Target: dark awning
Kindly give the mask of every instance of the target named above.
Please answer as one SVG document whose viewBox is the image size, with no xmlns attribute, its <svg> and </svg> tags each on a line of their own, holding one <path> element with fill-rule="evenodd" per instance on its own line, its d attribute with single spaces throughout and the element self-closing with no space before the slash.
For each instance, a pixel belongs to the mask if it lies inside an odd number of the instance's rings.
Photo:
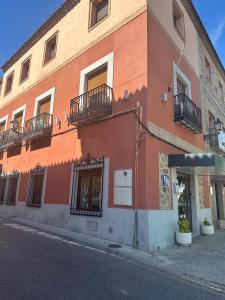
<svg viewBox="0 0 225 300">
<path fill-rule="evenodd" d="M 212 175 L 225 176 L 225 160 L 223 156 L 218 154 L 210 153 L 198 153 L 196 154 L 173 154 L 169 155 L 168 160 L 168 166 L 171 167 L 175 167 L 186 173 L 204 175 Z"/>
</svg>

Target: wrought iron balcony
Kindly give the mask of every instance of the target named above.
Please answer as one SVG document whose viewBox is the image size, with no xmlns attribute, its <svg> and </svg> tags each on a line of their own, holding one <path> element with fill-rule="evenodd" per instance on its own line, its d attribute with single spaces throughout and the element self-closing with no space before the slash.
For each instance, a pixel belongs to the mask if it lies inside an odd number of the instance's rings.
<svg viewBox="0 0 225 300">
<path fill-rule="evenodd" d="M 220 151 L 225 152 L 225 132 L 223 131 L 219 132 L 215 129 L 213 128 L 209 128 L 209 132 L 208 139 L 210 147 L 211 148 L 216 151 Z"/>
<path fill-rule="evenodd" d="M 198 133 L 202 132 L 202 127 L 201 110 L 187 95 L 183 94 L 179 94 L 179 95 L 174 96 L 174 121 L 180 124 L 185 127 L 193 133 Z"/>
<path fill-rule="evenodd" d="M 51 135 L 52 131 L 52 115 L 48 113 L 43 113 L 33 118 L 26 121 L 25 124 L 23 135 L 23 139 L 27 141 L 37 139 L 42 137 Z"/>
<path fill-rule="evenodd" d="M 98 120 L 102 118 L 111 114 L 112 112 L 112 102 L 114 98 L 113 95 L 113 89 L 105 84 L 75 98 L 71 100 L 70 107 L 70 112 L 69 121 L 71 124 L 78 125 L 83 123 L 87 123 Z"/>
<path fill-rule="evenodd" d="M 20 128 L 14 129 L 12 128 L 8 130 L 2 133 L 1 132 L 0 139 L 0 150 L 4 150 L 21 144 L 22 138 L 22 134 L 21 136 L 22 129 Z"/>
</svg>

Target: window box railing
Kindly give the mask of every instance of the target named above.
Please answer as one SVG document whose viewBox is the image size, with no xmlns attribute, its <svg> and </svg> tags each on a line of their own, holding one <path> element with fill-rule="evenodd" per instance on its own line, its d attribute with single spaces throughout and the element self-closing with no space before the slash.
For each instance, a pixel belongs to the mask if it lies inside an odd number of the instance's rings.
<svg viewBox="0 0 225 300">
<path fill-rule="evenodd" d="M 84 123 L 92 121 L 98 120 L 111 114 L 112 112 L 113 90 L 112 88 L 105 84 L 100 86 L 71 100 L 70 107 L 70 111 L 69 122 L 75 125 L 80 123 Z"/>
<path fill-rule="evenodd" d="M 14 129 L 12 128 L 0 134 L 0 149 L 2 150 L 10 148 L 21 144 L 22 138 L 22 133 L 21 135 L 22 129 L 20 128 Z"/>
<path fill-rule="evenodd" d="M 25 125 L 23 135 L 23 139 L 27 141 L 30 140 L 37 139 L 46 136 L 51 135 L 52 131 L 52 115 L 48 113 L 43 113 L 25 122 Z"/>
<path fill-rule="evenodd" d="M 201 110 L 187 95 L 183 94 L 179 94 L 179 95 L 174 96 L 174 121 L 180 124 L 185 127 L 193 133 L 198 133 L 202 132 L 202 125 Z"/>
</svg>

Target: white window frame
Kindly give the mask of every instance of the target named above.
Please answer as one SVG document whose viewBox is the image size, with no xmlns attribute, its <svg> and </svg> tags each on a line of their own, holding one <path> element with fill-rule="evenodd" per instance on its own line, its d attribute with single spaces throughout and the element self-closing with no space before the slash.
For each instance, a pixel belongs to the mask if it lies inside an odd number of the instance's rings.
<svg viewBox="0 0 225 300">
<path fill-rule="evenodd" d="M 174 63 L 173 64 L 173 79 L 174 95 L 175 97 L 178 93 L 177 88 L 177 79 L 184 83 L 185 87 L 185 91 L 187 96 L 191 99 L 192 99 L 191 82 L 189 79 L 179 67 Z"/>
<path fill-rule="evenodd" d="M 85 93 L 85 89 L 86 85 L 87 75 L 95 70 L 96 70 L 102 66 L 107 65 L 107 85 L 111 87 L 112 88 L 113 87 L 114 59 L 114 52 L 112 52 L 107 55 L 103 57 L 97 61 L 83 69 L 80 73 L 80 84 L 79 95 L 81 95 Z"/>
<path fill-rule="evenodd" d="M 4 122 L 5 122 L 5 127 L 4 131 L 6 131 L 8 122 L 8 115 L 3 116 L 5 117 L 0 118 L 0 124 Z"/>
<path fill-rule="evenodd" d="M 54 103 L 55 97 L 55 89 L 56 91 L 55 87 L 54 87 L 50 89 L 37 97 L 36 96 L 34 110 L 34 115 L 32 116 L 36 117 L 37 115 L 38 106 L 39 102 L 40 102 L 46 98 L 50 96 L 50 109 L 49 114 L 53 114 Z"/>
<path fill-rule="evenodd" d="M 26 105 L 25 103 L 24 105 L 20 107 L 13 111 L 12 116 L 12 122 L 14 119 L 15 115 L 16 115 L 21 112 L 23 112 L 22 122 L 21 126 L 22 128 L 24 127 L 25 119 Z"/>
</svg>

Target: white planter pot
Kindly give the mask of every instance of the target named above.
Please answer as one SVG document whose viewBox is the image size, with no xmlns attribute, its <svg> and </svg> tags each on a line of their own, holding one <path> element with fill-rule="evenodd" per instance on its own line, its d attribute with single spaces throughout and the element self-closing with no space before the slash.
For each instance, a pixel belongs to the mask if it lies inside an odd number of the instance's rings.
<svg viewBox="0 0 225 300">
<path fill-rule="evenodd" d="M 212 225 L 201 225 L 201 230 L 203 235 L 207 235 L 209 236 L 214 235 L 214 226 Z"/>
<path fill-rule="evenodd" d="M 187 233 L 178 232 L 177 230 L 176 235 L 176 240 L 177 244 L 184 246 L 188 246 L 191 245 L 192 241 L 192 234 L 191 232 Z"/>
</svg>

